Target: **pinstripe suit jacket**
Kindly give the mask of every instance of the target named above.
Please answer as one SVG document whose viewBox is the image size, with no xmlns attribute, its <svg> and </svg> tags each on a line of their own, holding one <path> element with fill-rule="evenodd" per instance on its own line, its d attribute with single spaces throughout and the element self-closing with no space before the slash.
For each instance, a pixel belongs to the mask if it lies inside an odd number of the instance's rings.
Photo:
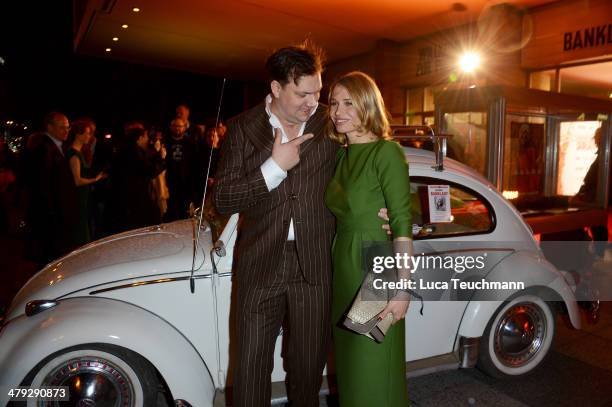
<svg viewBox="0 0 612 407">
<path fill-rule="evenodd" d="M 283 254 L 283 247 L 287 237 L 290 220 L 293 219 L 295 236 L 300 266 L 304 277 L 310 284 L 331 284 L 331 243 L 335 230 L 335 219 L 324 204 L 324 195 L 327 185 L 333 174 L 338 145 L 323 134 L 326 120 L 325 108 L 320 105 L 308 121 L 303 134 L 313 133 L 314 137 L 300 145 L 300 162 L 288 172 L 287 178 L 274 190 L 268 191 L 260 167 L 271 155 L 274 138 L 269 119 L 263 103 L 228 121 L 228 135 L 222 148 L 219 166 L 215 177 L 214 198 L 218 211 L 223 214 L 241 213 L 241 222 L 234 255 L 234 268 L 238 281 L 261 286 L 272 280 Z"/>
</svg>

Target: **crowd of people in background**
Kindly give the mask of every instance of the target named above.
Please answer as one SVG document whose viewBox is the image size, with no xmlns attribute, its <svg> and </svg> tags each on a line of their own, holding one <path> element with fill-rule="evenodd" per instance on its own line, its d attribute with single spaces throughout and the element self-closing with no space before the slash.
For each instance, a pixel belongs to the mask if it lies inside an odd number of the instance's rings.
<svg viewBox="0 0 612 407">
<path fill-rule="evenodd" d="M 110 234 L 189 217 L 190 211 L 202 204 L 205 185 L 212 186 L 221 145 L 226 131 L 225 125 L 209 118 L 201 124 L 190 123 L 187 105 L 179 105 L 167 129 L 149 128 L 141 121 L 131 121 L 124 124 L 122 137 L 115 137 L 112 143 L 96 136 L 96 122 L 91 118 L 78 118 L 72 121 L 62 112 L 51 112 L 45 117 L 42 131 L 30 135 L 18 156 L 11 154 L 3 140 L 0 144 L 0 228 L 8 229 L 7 205 L 23 208 L 20 226 L 26 239 L 26 256 L 41 265 L 93 240 Z"/>
</svg>

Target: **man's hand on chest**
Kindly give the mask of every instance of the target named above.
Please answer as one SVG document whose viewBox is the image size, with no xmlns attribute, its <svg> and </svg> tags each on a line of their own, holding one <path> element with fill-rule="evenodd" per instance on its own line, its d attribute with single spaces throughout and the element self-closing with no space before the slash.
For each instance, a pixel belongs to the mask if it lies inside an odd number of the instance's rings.
<svg viewBox="0 0 612 407">
<path fill-rule="evenodd" d="M 278 166 L 285 171 L 290 170 L 298 164 L 300 159 L 300 145 L 314 136 L 312 133 L 305 134 L 298 138 L 296 133 L 293 134 L 293 138 L 288 134 L 289 141 L 285 143 L 281 143 L 282 137 L 282 132 L 279 128 L 275 128 L 275 138 L 271 156 Z"/>
</svg>

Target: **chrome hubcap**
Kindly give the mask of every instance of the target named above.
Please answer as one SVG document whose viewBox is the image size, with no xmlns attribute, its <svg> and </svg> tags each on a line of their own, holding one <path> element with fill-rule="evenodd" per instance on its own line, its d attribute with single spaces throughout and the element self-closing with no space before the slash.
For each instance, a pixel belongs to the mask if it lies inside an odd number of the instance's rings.
<svg viewBox="0 0 612 407">
<path fill-rule="evenodd" d="M 539 351 L 547 335 L 546 316 L 542 308 L 533 303 L 519 303 L 507 310 L 499 321 L 495 331 L 494 346 L 495 352 L 501 362 L 508 367 L 519 367 L 524 365 L 530 361 Z"/>
<path fill-rule="evenodd" d="M 129 407 L 134 405 L 134 386 L 124 371 L 113 363 L 98 357 L 89 357 L 85 356 L 68 360 L 50 372 L 43 381 L 42 386 L 68 386 L 70 397 L 69 401 L 49 403 L 45 402 L 44 406 L 50 406 L 101 407 Z"/>
</svg>

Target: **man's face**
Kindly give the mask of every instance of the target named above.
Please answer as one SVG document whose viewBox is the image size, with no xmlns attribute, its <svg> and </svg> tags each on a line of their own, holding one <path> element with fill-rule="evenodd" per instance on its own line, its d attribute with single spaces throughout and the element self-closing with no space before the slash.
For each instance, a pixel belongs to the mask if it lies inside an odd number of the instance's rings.
<svg viewBox="0 0 612 407">
<path fill-rule="evenodd" d="M 53 137 L 58 140 L 63 141 L 67 139 L 70 128 L 69 122 L 66 116 L 57 116 L 47 127 L 47 132 Z"/>
<path fill-rule="evenodd" d="M 187 107 L 181 105 L 176 108 L 176 117 L 184 120 L 188 120 L 189 115 L 189 111 L 187 108 Z"/>
<path fill-rule="evenodd" d="M 143 149 L 146 149 L 148 145 L 149 141 L 148 133 L 146 131 L 143 135 L 138 138 L 137 143 L 138 146 Z"/>
<path fill-rule="evenodd" d="M 319 73 L 309 76 L 302 76 L 297 81 L 297 86 L 293 80 L 291 80 L 283 86 L 277 81 L 272 81 L 271 86 L 273 100 L 272 104 L 274 112 L 280 120 L 292 124 L 301 124 L 307 121 L 310 116 L 317 106 L 322 86 L 321 75 Z"/>
<path fill-rule="evenodd" d="M 182 137 L 184 133 L 185 129 L 185 122 L 180 119 L 176 119 L 171 122 L 170 129 L 173 137 L 178 138 Z"/>
</svg>

